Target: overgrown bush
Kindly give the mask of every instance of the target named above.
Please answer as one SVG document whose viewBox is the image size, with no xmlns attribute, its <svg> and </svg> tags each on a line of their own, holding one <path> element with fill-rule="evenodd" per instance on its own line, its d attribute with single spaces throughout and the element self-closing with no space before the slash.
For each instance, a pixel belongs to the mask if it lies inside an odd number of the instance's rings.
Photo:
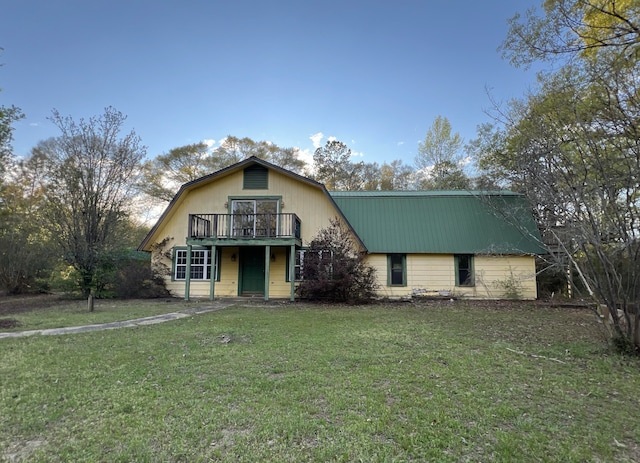
<svg viewBox="0 0 640 463">
<path fill-rule="evenodd" d="M 303 279 L 297 289 L 298 295 L 303 298 L 336 302 L 359 303 L 367 302 L 375 297 L 377 286 L 375 276 L 375 269 L 367 265 L 364 261 L 364 253 L 358 249 L 349 230 L 335 218 L 327 228 L 320 230 L 318 234 L 311 242 L 304 255 L 302 274 Z"/>
<path fill-rule="evenodd" d="M 164 279 L 152 272 L 148 259 L 140 260 L 131 259 L 127 265 L 121 267 L 116 275 L 115 288 L 114 288 L 116 297 L 121 298 L 146 298 L 165 297 L 170 295 L 164 284 Z"/>
<path fill-rule="evenodd" d="M 34 227 L 16 220 L 11 220 L 3 214 L 0 218 L 0 291 L 10 294 L 15 294 L 46 291 L 48 287 L 44 284 L 53 266 L 54 251 L 47 237 L 38 234 Z"/>
<path fill-rule="evenodd" d="M 568 282 L 566 270 L 559 267 L 550 267 L 545 263 L 539 261 L 537 268 L 537 278 L 536 278 L 538 298 L 543 299 L 548 299 L 552 297 L 556 298 L 561 297 L 568 297 Z"/>
<path fill-rule="evenodd" d="M 126 250 L 104 256 L 101 260 L 100 268 L 95 277 L 96 297 L 143 298 L 165 297 L 169 295 L 162 277 L 153 272 L 148 254 L 144 252 Z"/>
<path fill-rule="evenodd" d="M 105 253 L 100 257 L 98 270 L 94 274 L 92 285 L 94 289 L 94 296 L 98 298 L 144 298 L 167 297 L 169 293 L 165 286 L 163 277 L 153 270 L 147 253 L 129 250 L 120 250 L 112 252 Z M 51 281 L 51 286 L 54 291 L 60 291 L 70 294 L 82 295 L 81 287 L 79 283 L 82 277 L 79 272 L 69 265 L 57 271 Z"/>
</svg>

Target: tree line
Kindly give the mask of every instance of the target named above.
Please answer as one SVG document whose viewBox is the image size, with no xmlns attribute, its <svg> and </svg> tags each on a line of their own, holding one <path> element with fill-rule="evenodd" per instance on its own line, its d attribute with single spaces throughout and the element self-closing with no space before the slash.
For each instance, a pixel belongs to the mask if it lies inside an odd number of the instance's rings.
<svg viewBox="0 0 640 463">
<path fill-rule="evenodd" d="M 38 143 L 26 158 L 16 158 L 11 149 L 13 124 L 24 116 L 18 107 L 0 108 L 1 132 L 0 218 L 0 288 L 5 292 L 14 293 L 47 288 L 52 284 L 74 290 L 86 296 L 92 293 L 99 296 L 131 293 L 135 286 L 149 289 L 151 294 L 158 294 L 161 278 L 140 270 L 145 281 L 122 275 L 121 269 L 137 265 L 144 258 L 133 251 L 149 229 L 137 219 L 140 210 L 163 206 L 171 200 L 181 185 L 253 156 L 324 183 L 331 190 L 382 189 L 396 190 L 438 185 L 438 179 L 426 172 L 423 183 L 412 167 L 398 160 L 380 166 L 376 163 L 353 162 L 350 149 L 342 142 L 331 140 L 315 151 L 312 166 L 305 165 L 297 148 L 282 148 L 270 142 L 228 136 L 214 149 L 204 142 L 177 147 L 152 159 L 146 159 L 146 148 L 134 131 L 124 132 L 126 116 L 111 106 L 103 114 L 77 121 L 54 110 L 49 119 L 59 130 L 59 135 Z M 430 142 L 426 141 L 419 156 L 425 156 Z M 448 187 L 467 186 L 468 183 Z"/>
</svg>

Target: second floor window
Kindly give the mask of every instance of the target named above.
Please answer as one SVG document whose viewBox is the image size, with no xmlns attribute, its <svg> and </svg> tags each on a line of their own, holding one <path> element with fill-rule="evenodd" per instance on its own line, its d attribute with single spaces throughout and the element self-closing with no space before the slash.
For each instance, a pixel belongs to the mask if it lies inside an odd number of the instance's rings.
<svg viewBox="0 0 640 463">
<path fill-rule="evenodd" d="M 233 214 L 232 223 L 232 235 L 239 237 L 276 237 L 278 232 L 277 227 L 278 200 L 274 199 L 242 199 L 232 201 L 231 213 Z"/>
</svg>

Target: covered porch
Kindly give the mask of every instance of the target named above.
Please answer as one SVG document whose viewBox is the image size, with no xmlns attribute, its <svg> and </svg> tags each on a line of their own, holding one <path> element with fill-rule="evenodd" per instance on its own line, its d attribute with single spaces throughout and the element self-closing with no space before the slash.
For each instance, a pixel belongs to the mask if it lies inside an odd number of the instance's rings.
<svg viewBox="0 0 640 463">
<path fill-rule="evenodd" d="M 224 296 L 244 296 L 263 297 L 266 302 L 272 297 L 295 299 L 295 254 L 302 244 L 300 236 L 300 221 L 296 214 L 190 214 L 188 229 L 184 297 L 188 301 L 191 297 L 192 273 L 191 268 L 194 263 L 194 249 L 208 249 L 213 261 L 209 279 L 208 296 L 211 301 L 217 294 L 217 285 L 221 286 Z M 201 290 L 197 293 L 202 293 L 202 281 L 198 281 Z"/>
</svg>

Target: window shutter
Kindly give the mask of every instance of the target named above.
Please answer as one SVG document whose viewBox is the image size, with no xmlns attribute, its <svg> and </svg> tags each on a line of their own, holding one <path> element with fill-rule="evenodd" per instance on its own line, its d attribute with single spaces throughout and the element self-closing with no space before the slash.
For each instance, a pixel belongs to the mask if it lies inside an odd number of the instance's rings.
<svg viewBox="0 0 640 463">
<path fill-rule="evenodd" d="M 243 189 L 268 189 L 268 169 L 262 166 L 258 165 L 253 165 L 244 169 L 244 174 Z"/>
</svg>

